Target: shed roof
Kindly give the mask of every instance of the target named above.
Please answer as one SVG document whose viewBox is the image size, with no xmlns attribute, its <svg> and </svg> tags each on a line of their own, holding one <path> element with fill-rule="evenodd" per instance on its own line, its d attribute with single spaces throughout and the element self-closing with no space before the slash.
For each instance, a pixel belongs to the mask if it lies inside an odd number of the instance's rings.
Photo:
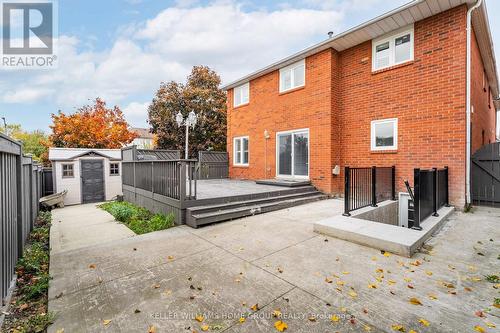
<svg viewBox="0 0 500 333">
<path fill-rule="evenodd" d="M 111 159 L 116 160 L 121 160 L 121 149 L 104 149 L 82 148 L 49 148 L 49 161 L 57 161 L 72 160 L 87 154 L 92 153 Z"/>
<path fill-rule="evenodd" d="M 475 3 L 475 0 L 414 0 L 406 4 L 339 34 L 333 36 L 319 43 L 256 71 L 222 87 L 223 90 L 228 90 L 305 58 L 327 49 L 332 48 L 338 51 L 342 51 L 365 42 L 382 36 L 397 29 L 405 27 L 409 25 L 463 4 L 471 5 Z M 495 96 L 498 96 L 498 81 L 495 57 L 485 2 L 484 0 L 480 10 L 476 10 L 473 15 L 473 24 L 477 37 L 479 46 L 488 77 L 490 79 L 492 90 Z"/>
<path fill-rule="evenodd" d="M 130 130 L 138 134 L 139 138 L 146 139 L 153 139 L 154 137 L 154 136 L 150 131 L 149 129 L 145 128 L 131 128 Z"/>
</svg>

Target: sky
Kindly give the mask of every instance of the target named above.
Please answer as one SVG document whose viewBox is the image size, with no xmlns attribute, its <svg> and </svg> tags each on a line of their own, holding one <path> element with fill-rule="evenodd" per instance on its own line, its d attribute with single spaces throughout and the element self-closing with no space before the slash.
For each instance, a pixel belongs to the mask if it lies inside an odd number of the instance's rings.
<svg viewBox="0 0 500 333">
<path fill-rule="evenodd" d="M 214 0 L 210 1 L 184 0 L 171 1 L 159 0 L 58 0 L 58 68 L 47 70 L 0 71 L 0 117 L 5 117 L 8 123 L 18 123 L 28 130 L 40 129 L 48 132 L 51 121 L 50 115 L 60 110 L 69 114 L 99 96 L 110 105 L 118 105 L 124 112 L 126 118 L 132 126 L 147 127 L 147 108 L 161 82 L 184 81 L 193 65 L 206 65 L 218 72 L 225 84 L 327 38 L 327 31 L 339 33 L 410 1 L 408 0 L 305 0 L 286 1 Z M 486 0 L 491 23 L 500 15 L 500 0 Z M 496 56 L 500 56 L 500 24 L 491 24 Z"/>
</svg>

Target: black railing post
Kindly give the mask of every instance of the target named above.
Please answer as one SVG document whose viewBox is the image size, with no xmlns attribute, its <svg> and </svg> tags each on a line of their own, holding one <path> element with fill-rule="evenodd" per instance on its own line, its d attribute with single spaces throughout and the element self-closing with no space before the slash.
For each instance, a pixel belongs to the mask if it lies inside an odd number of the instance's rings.
<svg viewBox="0 0 500 333">
<path fill-rule="evenodd" d="M 372 207 L 377 207 L 376 187 L 376 166 L 372 166 L 371 172 L 372 174 L 372 186 L 371 190 L 372 202 Z"/>
<path fill-rule="evenodd" d="M 438 199 L 438 190 L 439 192 L 438 183 L 438 169 L 436 168 L 431 169 L 433 170 L 433 176 L 432 174 L 433 190 L 432 196 L 433 202 L 433 212 L 432 216 L 437 217 L 440 215 L 437 213 Z"/>
<path fill-rule="evenodd" d="M 414 223 L 412 229 L 417 230 L 423 230 L 420 226 L 420 173 L 420 169 L 416 168 L 418 169 L 414 169 Z"/>
<path fill-rule="evenodd" d="M 392 166 L 391 171 L 391 198 L 394 202 L 396 199 L 396 167 L 394 166 Z"/>
<path fill-rule="evenodd" d="M 446 182 L 445 189 L 445 207 L 450 207 L 449 202 L 449 170 L 448 166 L 445 166 L 445 178 Z"/>
<path fill-rule="evenodd" d="M 347 165 L 345 168 L 345 173 L 344 178 L 345 176 L 344 183 L 345 183 L 344 188 L 345 186 L 344 193 L 344 211 L 343 216 L 351 216 L 350 212 L 349 214 L 350 208 L 350 169 Z"/>
</svg>

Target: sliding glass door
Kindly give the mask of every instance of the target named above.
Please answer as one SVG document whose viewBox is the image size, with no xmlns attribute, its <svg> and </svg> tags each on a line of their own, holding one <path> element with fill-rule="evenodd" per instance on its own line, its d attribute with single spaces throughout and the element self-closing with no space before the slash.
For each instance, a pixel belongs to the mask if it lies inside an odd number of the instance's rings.
<svg viewBox="0 0 500 333">
<path fill-rule="evenodd" d="M 277 134 L 277 176 L 283 178 L 300 178 L 304 179 L 309 177 L 309 130 L 298 130 L 296 131 L 281 132 Z"/>
</svg>

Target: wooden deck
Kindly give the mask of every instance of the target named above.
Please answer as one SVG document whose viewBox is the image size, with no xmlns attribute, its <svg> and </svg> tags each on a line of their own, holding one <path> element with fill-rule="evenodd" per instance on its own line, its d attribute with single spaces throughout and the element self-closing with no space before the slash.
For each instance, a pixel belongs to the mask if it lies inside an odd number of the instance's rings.
<svg viewBox="0 0 500 333">
<path fill-rule="evenodd" d="M 256 194 L 270 192 L 277 192 L 284 189 L 282 186 L 262 185 L 258 184 L 254 181 L 246 180 L 222 179 L 217 179 L 215 180 L 197 180 L 197 200 L 205 199 L 226 197 Z"/>
</svg>

